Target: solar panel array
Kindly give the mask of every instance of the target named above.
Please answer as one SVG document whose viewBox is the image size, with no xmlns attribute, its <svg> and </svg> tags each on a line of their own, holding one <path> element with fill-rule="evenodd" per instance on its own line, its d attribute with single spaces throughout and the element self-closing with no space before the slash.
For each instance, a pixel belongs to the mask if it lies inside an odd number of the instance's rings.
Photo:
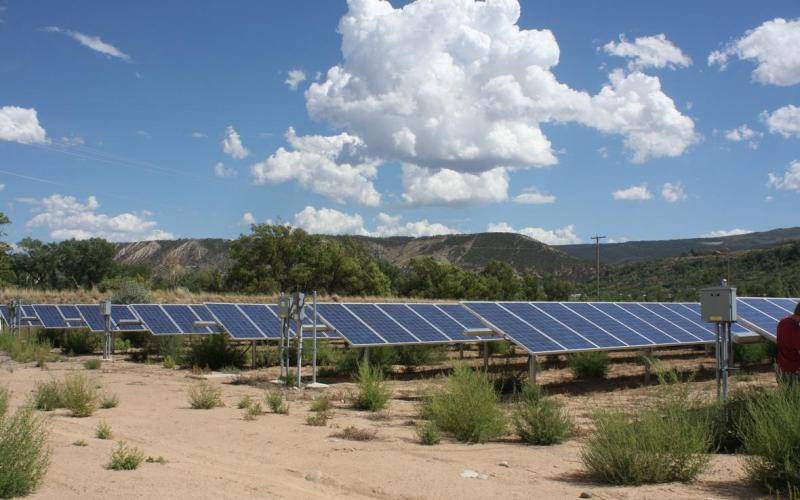
<svg viewBox="0 0 800 500">
<path fill-rule="evenodd" d="M 488 326 L 501 333 L 533 354 L 544 354 L 588 350 L 609 350 L 629 348 L 640 348 L 713 342 L 715 338 L 715 326 L 702 321 L 698 309 L 689 304 L 668 303 L 512 302 L 463 302 L 464 306 L 482 318 Z"/>
<path fill-rule="evenodd" d="M 281 320 L 278 315 L 278 305 L 230 303 L 207 303 L 206 306 L 212 317 L 234 338 L 238 340 L 277 340 L 281 338 Z M 308 307 L 303 323 L 304 326 L 313 326 L 310 311 Z M 317 333 L 319 338 L 339 337 L 332 333 L 319 330 Z M 290 336 L 295 336 L 295 322 L 291 321 L 290 326 Z M 317 326 L 324 326 L 323 322 L 317 317 Z M 311 334 L 304 332 L 304 337 Z"/>
<path fill-rule="evenodd" d="M 459 304 L 417 304 L 395 303 L 323 303 L 317 305 L 317 311 L 322 320 L 333 328 L 353 346 L 426 344 L 438 344 L 492 339 L 490 337 L 467 337 L 464 332 L 470 329 L 486 329 L 482 322 Z"/>
<path fill-rule="evenodd" d="M 798 299 L 777 298 L 756 298 L 742 297 L 737 299 L 737 312 L 739 320 L 762 335 L 775 342 L 777 323 L 782 319 L 789 315 L 793 314 L 795 307 L 798 303 Z"/>
</svg>

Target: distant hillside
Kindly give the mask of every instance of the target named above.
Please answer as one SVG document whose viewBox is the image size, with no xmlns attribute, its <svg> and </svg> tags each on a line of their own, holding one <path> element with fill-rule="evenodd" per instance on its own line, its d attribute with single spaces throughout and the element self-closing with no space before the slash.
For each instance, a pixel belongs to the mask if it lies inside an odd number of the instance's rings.
<svg viewBox="0 0 800 500">
<path fill-rule="evenodd" d="M 691 254 L 705 254 L 717 252 L 734 252 L 775 247 L 794 240 L 800 240 L 800 228 L 784 228 L 763 232 L 758 232 L 741 235 L 716 238 L 702 238 L 652 241 L 634 241 L 630 242 L 601 244 L 601 262 L 609 265 L 648 260 L 654 260 Z M 563 245 L 555 248 L 580 259 L 595 260 L 595 244 L 581 244 L 579 245 Z"/>
<path fill-rule="evenodd" d="M 522 235 L 510 233 L 480 233 L 482 234 L 441 236 L 416 238 L 408 237 L 372 238 L 364 237 L 354 237 L 366 246 L 375 257 L 385 260 L 398 267 L 406 266 L 413 257 L 432 256 L 438 260 L 449 262 L 468 269 L 479 269 L 492 259 L 507 262 L 520 272 L 528 271 L 540 274 L 553 274 L 581 281 L 591 274 L 591 265 L 552 247 Z M 185 239 L 181 240 L 126 243 L 118 244 L 116 258 L 118 262 L 128 265 L 139 265 L 152 269 L 153 273 L 160 276 L 202 268 L 225 269 L 229 263 L 230 241 L 221 239 Z"/>
</svg>

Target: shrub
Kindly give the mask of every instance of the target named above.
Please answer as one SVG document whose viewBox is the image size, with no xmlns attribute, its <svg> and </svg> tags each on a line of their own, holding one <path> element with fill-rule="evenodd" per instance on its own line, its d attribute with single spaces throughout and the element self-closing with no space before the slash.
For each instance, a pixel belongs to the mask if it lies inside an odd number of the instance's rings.
<svg viewBox="0 0 800 500">
<path fill-rule="evenodd" d="M 762 364 L 769 360 L 769 353 L 766 345 L 763 341 L 758 343 L 746 344 L 733 344 L 734 361 L 739 363 L 743 367 L 749 367 Z"/>
<path fill-rule="evenodd" d="M 263 411 L 260 402 L 254 402 L 245 408 L 244 417 L 245 420 L 255 420 L 258 416 L 262 415 Z"/>
<path fill-rule="evenodd" d="M 452 375 L 447 378 L 444 388 L 431 394 L 423 405 L 422 417 L 434 422 L 442 431 L 452 434 L 458 441 L 475 442 L 484 442 L 502 435 L 505 431 L 505 421 L 503 413 L 498 404 L 498 397 L 487 375 L 480 371 L 475 371 L 464 365 L 455 365 Z"/>
<path fill-rule="evenodd" d="M 609 368 L 609 361 L 608 354 L 603 351 L 588 351 L 575 353 L 570 356 L 569 362 L 569 366 L 575 378 L 583 380 L 598 379 L 604 379 L 607 375 Z"/>
<path fill-rule="evenodd" d="M 366 363 L 362 362 L 359 366 L 358 375 L 356 379 L 356 383 L 358 388 L 357 392 L 352 399 L 353 406 L 357 409 L 376 412 L 385 408 L 391 396 L 391 392 L 385 382 L 381 370 Z"/>
<path fill-rule="evenodd" d="M 440 346 L 418 345 L 410 345 L 408 346 L 400 346 L 395 348 L 396 354 L 396 364 L 403 365 L 407 367 L 413 367 L 430 365 L 438 363 L 444 360 L 446 355 L 444 349 Z"/>
<path fill-rule="evenodd" d="M 668 396 L 661 404 L 645 408 L 634 414 L 629 414 L 623 411 L 601 411 L 594 414 L 595 431 L 590 437 L 581 453 L 582 461 L 592 476 L 601 482 L 618 485 L 624 484 L 631 485 L 691 480 L 706 468 L 709 460 L 708 451 L 712 443 L 711 431 L 707 422 L 700 421 L 702 413 L 694 409 L 685 394 Z"/>
<path fill-rule="evenodd" d="M 62 390 L 62 394 L 63 406 L 68 409 L 73 417 L 87 417 L 93 414 L 97 405 L 97 393 L 95 383 L 88 377 L 82 373 L 78 372 L 67 375 L 63 381 Z"/>
<path fill-rule="evenodd" d="M 0 387 L 0 419 L 4 417 L 8 412 L 10 396 L 10 390 L 6 387 Z"/>
<path fill-rule="evenodd" d="M 164 359 L 163 362 L 163 367 L 169 369 L 174 370 L 176 367 L 176 363 L 172 356 L 167 355 Z"/>
<path fill-rule="evenodd" d="M 712 450 L 721 453 L 736 453 L 741 451 L 742 445 L 741 430 L 746 421 L 751 419 L 748 410 L 748 404 L 766 396 L 767 392 L 762 388 L 747 388 L 732 390 L 724 402 L 714 402 L 704 407 L 697 407 L 696 411 L 701 412 L 700 418 L 709 423 L 712 436 Z"/>
<path fill-rule="evenodd" d="M 95 429 L 95 437 L 99 439 L 105 440 L 113 438 L 112 428 L 104 421 L 100 421 L 97 425 Z"/>
<path fill-rule="evenodd" d="M 225 335 L 210 335 L 202 337 L 199 341 L 192 344 L 186 353 L 184 362 L 189 366 L 205 367 L 212 370 L 217 370 L 225 366 L 243 367 L 244 363 L 244 357 L 242 353 L 229 343 Z"/>
<path fill-rule="evenodd" d="M 369 441 L 375 439 L 378 431 L 362 428 L 358 428 L 354 426 L 349 426 L 331 436 L 334 437 L 356 441 Z"/>
<path fill-rule="evenodd" d="M 748 419 L 742 420 L 740 431 L 744 450 L 747 455 L 746 468 L 752 480 L 773 493 L 797 491 L 800 487 L 800 410 L 800 386 L 794 385 L 781 385 L 777 390 L 768 392 L 761 397 L 750 400 L 747 404 Z"/>
<path fill-rule="evenodd" d="M 102 340 L 100 334 L 83 331 L 68 330 L 65 336 L 65 340 L 62 346 L 62 351 L 66 354 L 73 355 L 92 354 L 101 346 Z"/>
<path fill-rule="evenodd" d="M 13 415 L 7 415 L 0 419 L 0 498 L 7 498 L 27 495 L 33 492 L 40 484 L 49 466 L 50 460 L 50 451 L 47 446 L 47 431 L 45 419 L 37 415 L 31 406 L 19 407 Z"/>
<path fill-rule="evenodd" d="M 150 289 L 142 283 L 131 279 L 124 279 L 112 284 L 114 290 L 111 296 L 111 301 L 116 304 L 138 304 L 151 302 Z"/>
<path fill-rule="evenodd" d="M 111 392 L 103 392 L 100 397 L 100 401 L 99 404 L 101 408 L 106 409 L 116 408 L 119 404 L 119 398 L 115 393 Z"/>
<path fill-rule="evenodd" d="M 441 433 L 435 422 L 425 421 L 425 422 L 417 424 L 416 428 L 416 432 L 421 444 L 428 445 L 432 445 L 439 444 L 441 440 Z"/>
<path fill-rule="evenodd" d="M 212 409 L 222 405 L 222 391 L 220 387 L 205 380 L 202 380 L 189 389 L 188 394 L 188 399 L 192 409 Z"/>
<path fill-rule="evenodd" d="M 333 406 L 329 397 L 325 396 L 321 396 L 314 400 L 310 406 L 310 410 L 314 412 L 326 412 L 332 410 Z"/>
<path fill-rule="evenodd" d="M 12 360 L 22 363 L 37 361 L 42 368 L 45 362 L 54 358 L 51 354 L 51 344 L 46 340 L 39 342 L 37 339 L 28 337 L 19 337 L 5 334 L 0 336 L 0 351 L 6 352 Z"/>
<path fill-rule="evenodd" d="M 124 442 L 120 441 L 115 449 L 111 453 L 110 461 L 107 465 L 107 468 L 113 470 L 134 470 L 138 468 L 144 460 L 144 455 L 142 451 L 134 447 L 127 447 Z"/>
<path fill-rule="evenodd" d="M 325 426 L 332 416 L 331 412 L 327 411 L 322 411 L 307 415 L 307 424 L 311 426 Z"/>
<path fill-rule="evenodd" d="M 84 367 L 88 370 L 96 370 L 100 368 L 102 364 L 102 363 L 100 359 L 91 359 L 84 362 Z"/>
<path fill-rule="evenodd" d="M 58 408 L 64 407 L 62 393 L 63 395 L 62 385 L 59 381 L 52 379 L 46 382 L 38 381 L 35 384 L 33 403 L 35 408 L 44 411 L 52 411 Z"/>
<path fill-rule="evenodd" d="M 564 411 L 561 403 L 552 398 L 541 396 L 537 398 L 523 399 L 516 405 L 513 415 L 514 426 L 519 437 L 528 443 L 536 445 L 550 445 L 563 442 L 572 432 L 574 427 L 572 420 Z"/>
<path fill-rule="evenodd" d="M 266 402 L 268 406 L 273 413 L 282 414 L 288 414 L 289 410 L 288 404 L 284 400 L 283 393 L 279 391 L 268 391 L 266 395 Z"/>
<path fill-rule="evenodd" d="M 237 404 L 237 408 L 242 409 L 246 409 L 251 407 L 253 403 L 252 397 L 250 395 L 246 395 L 241 398 Z"/>
<path fill-rule="evenodd" d="M 357 349 L 339 349 L 334 357 L 333 364 L 337 373 L 351 375 L 357 374 L 361 363 L 362 352 Z M 396 347 L 385 346 L 383 347 L 371 347 L 369 351 L 369 364 L 383 372 L 388 371 L 393 365 L 397 364 L 398 357 Z"/>
</svg>

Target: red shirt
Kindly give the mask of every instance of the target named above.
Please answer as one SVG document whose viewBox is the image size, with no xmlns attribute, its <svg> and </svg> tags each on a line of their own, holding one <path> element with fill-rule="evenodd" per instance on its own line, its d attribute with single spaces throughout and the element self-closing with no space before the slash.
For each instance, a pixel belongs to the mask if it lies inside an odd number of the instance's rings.
<svg viewBox="0 0 800 500">
<path fill-rule="evenodd" d="M 782 373 L 800 373 L 800 320 L 791 316 L 781 320 L 778 324 L 777 331 L 777 345 L 778 349 L 777 362 Z"/>
</svg>

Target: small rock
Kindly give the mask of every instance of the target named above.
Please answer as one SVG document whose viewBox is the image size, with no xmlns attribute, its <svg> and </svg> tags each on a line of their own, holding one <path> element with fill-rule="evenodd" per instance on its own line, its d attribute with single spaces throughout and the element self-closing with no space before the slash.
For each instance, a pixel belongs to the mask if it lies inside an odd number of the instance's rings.
<svg viewBox="0 0 800 500">
<path fill-rule="evenodd" d="M 501 461 L 498 465 L 502 467 L 510 468 L 510 465 L 508 461 Z"/>
<path fill-rule="evenodd" d="M 323 475 L 321 471 L 313 471 L 309 473 L 305 476 L 305 480 L 312 482 L 316 482 L 320 481 L 323 477 Z"/>
<path fill-rule="evenodd" d="M 470 469 L 465 469 L 461 472 L 460 476 L 463 478 L 472 478 L 484 480 L 488 479 L 488 475 L 486 474 L 482 474 Z"/>
<path fill-rule="evenodd" d="M 339 441 L 339 439 L 337 438 L 332 437 L 327 439 L 328 442 L 332 442 L 334 443 Z"/>
<path fill-rule="evenodd" d="M 579 496 L 579 498 L 592 498 L 592 493 L 584 491 Z"/>
</svg>

